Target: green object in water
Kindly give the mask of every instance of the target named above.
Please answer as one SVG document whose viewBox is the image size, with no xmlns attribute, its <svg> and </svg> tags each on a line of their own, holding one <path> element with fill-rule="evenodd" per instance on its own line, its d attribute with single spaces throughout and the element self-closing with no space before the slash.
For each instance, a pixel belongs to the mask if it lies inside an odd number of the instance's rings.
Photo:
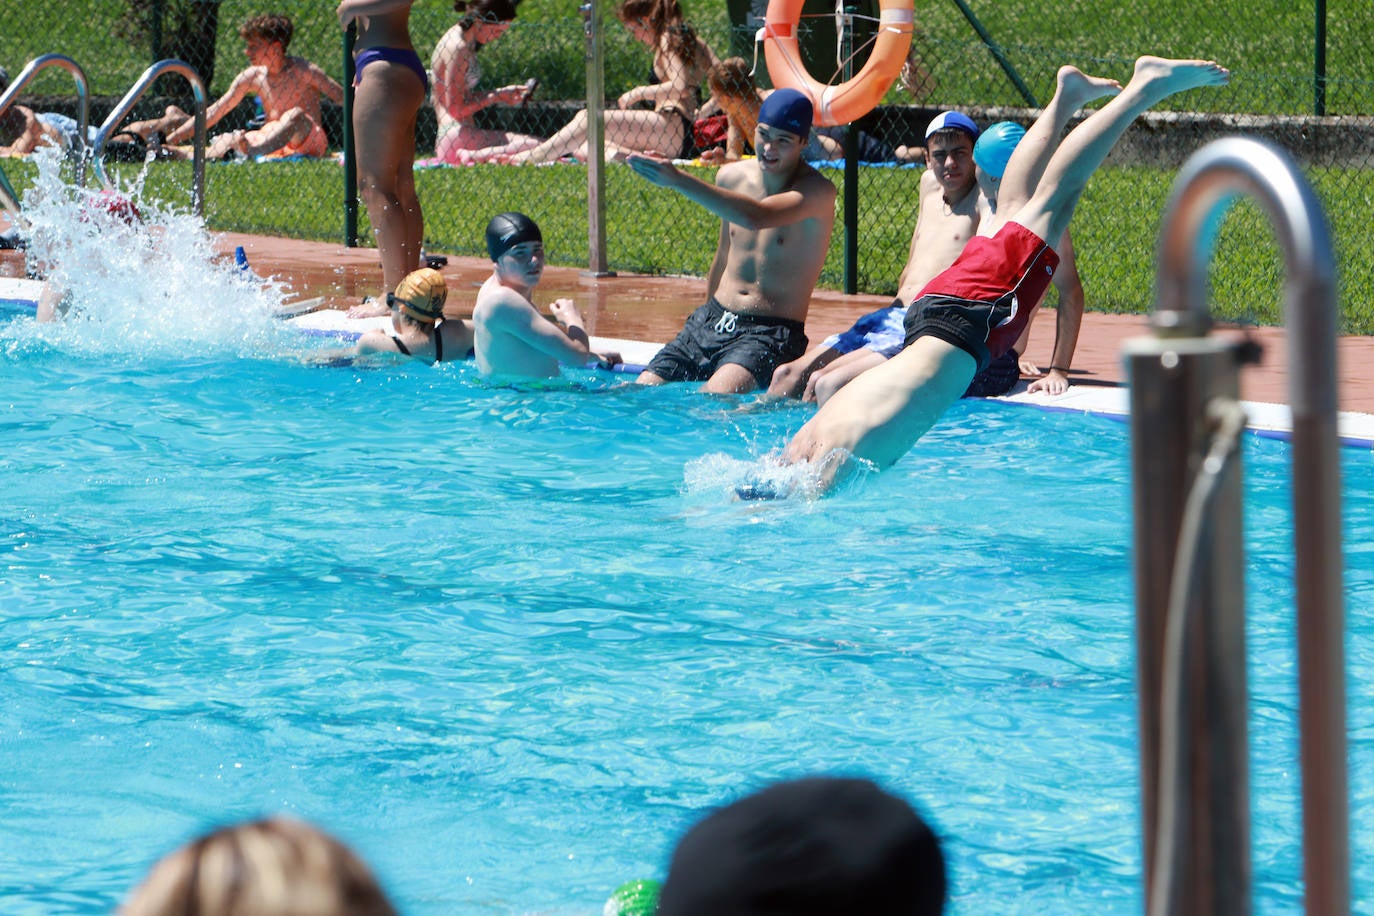
<svg viewBox="0 0 1374 916">
<path fill-rule="evenodd" d="M 661 885 L 659 881 L 647 879 L 638 879 L 627 882 L 616 888 L 608 899 L 603 909 L 603 916 L 652 916 L 656 912 Z"/>
</svg>

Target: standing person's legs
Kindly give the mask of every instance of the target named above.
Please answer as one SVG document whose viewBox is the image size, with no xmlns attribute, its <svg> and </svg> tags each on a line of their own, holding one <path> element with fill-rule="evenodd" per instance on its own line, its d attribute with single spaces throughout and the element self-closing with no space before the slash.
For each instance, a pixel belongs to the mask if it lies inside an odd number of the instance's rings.
<svg viewBox="0 0 1374 916">
<path fill-rule="evenodd" d="M 1030 202 L 1009 216 L 1042 239 L 1059 240 L 1068 227 L 1078 200 L 1088 180 L 1102 163 L 1120 137 L 1139 115 L 1166 97 L 1192 88 L 1225 85 L 1230 73 L 1212 61 L 1194 60 L 1171 60 L 1154 57 L 1142 57 L 1137 60 L 1133 77 L 1122 92 L 1070 132 L 1052 156 Z"/>
<path fill-rule="evenodd" d="M 419 103 L 413 107 L 401 141 L 404 154 L 399 164 L 396 178 L 397 194 L 405 217 L 402 248 L 402 259 L 406 265 L 401 277 L 421 267 L 424 229 L 422 208 L 416 190 L 414 169 L 418 115 L 424 97 L 422 92 Z"/>
<path fill-rule="evenodd" d="M 416 121 L 426 90 L 414 71 L 401 64 L 388 61 L 373 61 L 363 70 L 355 94 L 353 117 L 360 189 L 379 250 L 385 291 L 394 289 L 405 275 L 418 267 L 422 232 L 422 217 L 414 190 L 413 169 Z"/>
</svg>

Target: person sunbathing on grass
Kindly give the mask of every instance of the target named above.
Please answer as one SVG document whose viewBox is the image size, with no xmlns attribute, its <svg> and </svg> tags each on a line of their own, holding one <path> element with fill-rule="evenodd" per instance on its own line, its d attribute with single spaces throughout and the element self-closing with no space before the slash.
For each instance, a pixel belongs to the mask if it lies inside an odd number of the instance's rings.
<svg viewBox="0 0 1374 916">
<path fill-rule="evenodd" d="M 294 31 L 292 21 L 286 16 L 268 15 L 249 18 L 239 29 L 250 65 L 238 74 L 225 92 L 206 111 L 206 128 L 217 123 L 250 94 L 261 99 L 266 120 L 260 127 L 223 133 L 211 139 L 205 155 L 211 159 L 265 156 L 273 158 L 292 156 L 322 157 L 328 153 L 328 141 L 322 125 L 321 95 L 340 105 L 343 99 L 343 88 L 314 63 L 286 53 Z M 146 139 L 163 158 L 187 159 L 191 157 L 191 148 L 180 146 L 192 138 L 195 119 L 177 106 L 169 106 L 162 118 L 132 123 L 126 130 Z"/>
<path fill-rule="evenodd" d="M 961 394 L 979 369 L 1014 344 L 1058 265 L 1058 254 L 1046 240 L 1063 238 L 1086 183 L 1137 116 L 1168 96 L 1194 88 L 1225 85 L 1230 73 L 1212 60 L 1171 60 L 1148 56 L 1137 59 L 1132 79 L 1120 93 L 1081 123 L 1058 144 L 1056 136 L 1026 137 L 1013 153 L 1004 185 L 1019 184 L 1035 189 L 1026 201 L 1002 200 L 996 235 L 971 241 L 951 267 L 922 288 L 908 313 L 906 347 L 890 360 L 866 372 L 832 396 L 785 446 L 781 461 L 812 465 L 821 488 L 828 488 L 862 464 L 884 470 L 907 452 Z"/>
<path fill-rule="evenodd" d="M 542 138 L 478 126 L 474 118 L 479 111 L 500 104 L 514 106 L 526 103 L 539 82 L 533 78 L 520 85 L 511 85 L 483 91 L 477 88 L 482 75 L 477 51 L 498 39 L 508 31 L 516 15 L 516 0 L 457 0 L 455 10 L 462 13 L 462 18 L 441 37 L 432 54 L 433 89 L 432 100 L 437 122 L 435 157 L 444 162 L 457 165 L 494 160 L 538 146 Z"/>
<path fill-rule="evenodd" d="M 617 108 L 602 112 L 606 157 L 618 160 L 639 151 L 675 158 L 689 158 L 694 148 L 693 126 L 698 107 L 698 93 L 707 71 L 717 60 L 714 53 L 685 21 L 679 0 L 622 0 L 615 13 L 633 37 L 654 49 L 653 72 L 657 81 L 625 92 L 617 101 Z M 519 164 L 537 164 L 557 161 L 567 155 L 584 161 L 587 156 L 587 114 L 583 109 L 564 127 L 539 145 L 515 154 L 499 156 L 497 161 Z"/>
</svg>

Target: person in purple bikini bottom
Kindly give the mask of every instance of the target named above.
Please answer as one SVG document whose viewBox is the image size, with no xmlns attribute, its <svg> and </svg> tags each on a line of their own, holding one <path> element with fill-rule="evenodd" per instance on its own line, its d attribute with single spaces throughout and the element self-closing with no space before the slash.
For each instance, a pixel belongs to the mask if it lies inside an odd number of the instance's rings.
<svg viewBox="0 0 1374 916">
<path fill-rule="evenodd" d="M 418 114 L 429 89 L 425 68 L 413 48 L 408 29 L 411 0 L 344 0 L 336 8 L 341 27 L 356 25 L 353 125 L 360 192 L 366 207 L 381 261 L 383 290 L 393 290 L 406 275 L 420 267 L 423 232 L 423 215 L 414 184 L 415 133 Z M 384 314 L 388 311 L 382 298 L 376 296 L 349 314 Z"/>
</svg>

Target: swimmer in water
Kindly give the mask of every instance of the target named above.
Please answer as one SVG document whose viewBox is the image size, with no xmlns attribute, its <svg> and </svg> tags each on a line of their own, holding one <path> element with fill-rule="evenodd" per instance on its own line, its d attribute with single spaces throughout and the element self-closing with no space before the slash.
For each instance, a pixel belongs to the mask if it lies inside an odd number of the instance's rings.
<svg viewBox="0 0 1374 916">
<path fill-rule="evenodd" d="M 398 354 L 432 364 L 440 362 L 465 359 L 473 355 L 474 332 L 471 322 L 457 318 L 444 318 L 444 309 L 448 292 L 445 279 L 438 271 L 430 268 L 422 268 L 407 275 L 386 300 L 391 310 L 392 328 L 390 332 L 380 329 L 367 332 L 359 339 L 357 351 L 358 356 L 381 353 Z"/>
<path fill-rule="evenodd" d="M 607 368 L 621 361 L 618 353 L 593 353 L 580 311 L 571 299 L 559 298 L 550 305 L 555 322 L 538 313 L 531 299 L 543 273 L 544 263 L 543 237 L 537 225 L 523 213 L 509 212 L 492 217 L 486 229 L 486 244 L 495 269 L 478 293 L 473 315 L 476 361 L 483 375 L 547 378 L 558 376 L 561 365 L 582 367 L 594 360 Z"/>
</svg>

